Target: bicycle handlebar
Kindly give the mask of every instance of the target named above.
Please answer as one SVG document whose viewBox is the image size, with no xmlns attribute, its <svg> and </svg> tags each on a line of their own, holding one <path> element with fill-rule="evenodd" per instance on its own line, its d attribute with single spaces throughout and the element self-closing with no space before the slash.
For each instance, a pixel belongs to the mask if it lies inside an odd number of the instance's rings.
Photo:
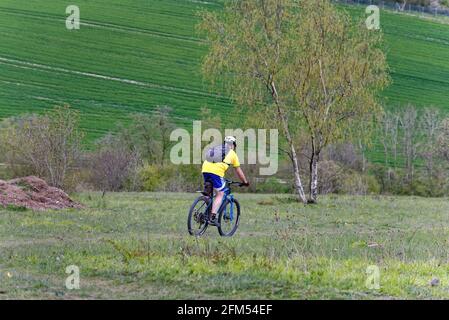
<svg viewBox="0 0 449 320">
<path fill-rule="evenodd" d="M 229 185 L 236 185 L 240 187 L 247 186 L 247 185 L 241 182 L 232 181 L 232 180 L 225 179 L 226 183 Z"/>
</svg>

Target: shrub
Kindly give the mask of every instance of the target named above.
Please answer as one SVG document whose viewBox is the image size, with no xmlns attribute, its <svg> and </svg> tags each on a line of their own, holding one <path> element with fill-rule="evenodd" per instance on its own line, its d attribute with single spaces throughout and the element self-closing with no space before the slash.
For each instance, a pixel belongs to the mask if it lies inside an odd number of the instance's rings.
<svg viewBox="0 0 449 320">
<path fill-rule="evenodd" d="M 126 189 L 128 190 L 133 189 L 135 172 L 140 160 L 138 153 L 129 149 L 111 136 L 108 136 L 103 139 L 103 143 L 99 143 L 100 146 L 98 151 L 92 154 L 90 158 L 91 181 L 94 186 L 104 191 L 118 191 Z"/>
<path fill-rule="evenodd" d="M 359 153 L 358 149 L 351 143 L 341 143 L 339 144 L 333 144 L 328 146 L 325 150 L 324 154 L 325 158 L 333 162 L 341 165 L 348 169 L 361 170 L 363 164 L 363 160 Z M 322 165 L 320 162 L 320 166 Z"/>
<path fill-rule="evenodd" d="M 401 195 L 413 195 L 427 197 L 439 197 L 448 195 L 449 189 L 449 184 L 447 170 L 445 167 L 438 165 L 434 167 L 434 170 L 432 175 L 423 170 L 416 171 L 412 180 L 407 179 L 407 175 L 405 169 L 397 169 L 387 168 L 380 165 L 372 166 L 372 172 L 376 179 L 380 184 L 381 193 L 385 193 Z"/>
<path fill-rule="evenodd" d="M 271 177 L 263 181 L 256 184 L 256 192 L 267 193 L 291 193 L 293 190 L 292 185 L 274 177 Z"/>
<path fill-rule="evenodd" d="M 0 136 L 1 153 L 4 155 L 5 161 L 16 174 L 20 173 L 33 174 L 46 179 L 49 184 L 56 187 L 63 187 L 66 174 L 71 166 L 75 165 L 79 158 L 81 151 L 81 141 L 83 134 L 78 130 L 79 118 L 79 114 L 67 105 L 63 107 L 57 107 L 41 116 L 33 115 L 23 116 L 5 120 L 2 124 L 2 133 Z"/>
<path fill-rule="evenodd" d="M 326 161 L 324 160 L 320 162 L 318 169 L 319 171 L 319 190 L 320 194 L 324 194 L 333 193 L 338 190 L 339 178 L 342 173 L 342 168 L 335 162 L 330 160 Z"/>
<path fill-rule="evenodd" d="M 66 192 L 81 192 L 91 190 L 95 190 L 95 186 L 91 182 L 91 171 L 87 168 L 80 167 L 67 173 L 64 182 L 64 188 Z"/>
<path fill-rule="evenodd" d="M 368 188 L 368 193 L 371 194 L 380 194 L 381 192 L 381 187 L 375 176 L 369 175 L 364 175 L 363 178 Z"/>
<path fill-rule="evenodd" d="M 163 166 L 152 164 L 145 164 L 138 170 L 138 174 L 141 188 L 144 191 L 157 191 L 180 192 L 190 192 L 198 190 L 202 187 L 202 177 L 200 167 L 195 165 L 183 165 L 179 166 L 169 165 Z"/>
<path fill-rule="evenodd" d="M 156 191 L 165 185 L 164 177 L 164 173 L 158 166 L 154 165 L 145 165 L 138 170 L 138 175 L 141 182 L 141 186 L 143 191 Z"/>
<path fill-rule="evenodd" d="M 344 174 L 340 180 L 338 188 L 339 193 L 355 195 L 363 195 L 367 194 L 368 190 L 368 186 L 365 184 L 361 175 L 355 172 L 351 172 L 351 173 Z"/>
<path fill-rule="evenodd" d="M 350 171 L 342 175 L 342 176 L 339 182 L 338 191 L 340 193 L 355 195 L 378 194 L 380 193 L 381 189 L 380 185 L 375 177 L 370 175 L 364 174 L 359 173 L 354 171 Z"/>
</svg>

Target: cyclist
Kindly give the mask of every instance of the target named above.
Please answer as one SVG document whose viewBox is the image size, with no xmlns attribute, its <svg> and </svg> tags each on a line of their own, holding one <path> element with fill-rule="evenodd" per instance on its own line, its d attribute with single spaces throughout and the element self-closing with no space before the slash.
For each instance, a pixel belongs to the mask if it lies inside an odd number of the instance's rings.
<svg viewBox="0 0 449 320">
<path fill-rule="evenodd" d="M 209 181 L 211 182 L 216 193 L 212 207 L 211 213 L 211 217 L 209 217 L 210 222 L 215 223 L 217 212 L 218 211 L 224 196 L 224 191 L 226 184 L 224 177 L 226 172 L 230 166 L 233 166 L 237 175 L 245 186 L 249 186 L 249 183 L 240 167 L 240 163 L 236 151 L 236 138 L 232 136 L 226 136 L 223 143 L 229 147 L 229 151 L 224 158 L 222 162 L 213 163 L 206 160 L 203 164 L 202 169 L 203 178 L 205 182 Z"/>
</svg>

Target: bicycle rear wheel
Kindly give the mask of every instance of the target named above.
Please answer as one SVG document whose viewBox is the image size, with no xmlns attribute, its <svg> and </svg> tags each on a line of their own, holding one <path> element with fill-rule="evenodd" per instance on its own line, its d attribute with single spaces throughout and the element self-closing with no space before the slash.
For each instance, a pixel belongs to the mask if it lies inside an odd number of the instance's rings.
<svg viewBox="0 0 449 320">
<path fill-rule="evenodd" d="M 223 208 L 219 214 L 218 221 L 218 230 L 220 235 L 225 237 L 229 237 L 233 236 L 237 229 L 239 225 L 240 215 L 240 204 L 235 198 L 233 201 L 227 200 Z"/>
<path fill-rule="evenodd" d="M 208 219 L 207 219 L 209 212 L 209 206 L 210 198 L 205 196 L 201 196 L 196 199 L 192 205 L 189 211 L 188 220 L 187 222 L 189 234 L 193 236 L 199 236 L 203 235 L 206 230 L 208 226 Z"/>
</svg>

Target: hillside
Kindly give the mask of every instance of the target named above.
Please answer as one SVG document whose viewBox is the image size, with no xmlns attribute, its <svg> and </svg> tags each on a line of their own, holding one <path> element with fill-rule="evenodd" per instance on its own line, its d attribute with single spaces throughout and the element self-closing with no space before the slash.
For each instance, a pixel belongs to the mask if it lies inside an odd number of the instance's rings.
<svg viewBox="0 0 449 320">
<path fill-rule="evenodd" d="M 206 49 L 195 32 L 196 17 L 195 13 L 199 8 L 220 9 L 220 1 L 156 0 L 78 0 L 77 4 L 81 10 L 81 30 L 69 32 L 65 27 L 65 8 L 71 3 L 62 0 L 54 1 L 33 0 L 22 2 L 11 0 L 1 0 L 0 8 L 0 118 L 31 111 L 41 111 L 56 104 L 68 103 L 82 111 L 82 125 L 88 132 L 87 140 L 91 141 L 112 128 L 117 121 L 126 121 L 129 112 L 150 112 L 158 105 L 169 105 L 173 107 L 176 121 L 181 125 L 186 125 L 197 116 L 199 109 L 206 105 L 227 117 L 232 106 L 228 100 L 209 90 L 203 82 L 200 72 L 200 63 Z M 385 33 L 388 60 L 391 68 L 393 83 L 383 94 L 389 107 L 393 107 L 399 103 L 413 102 L 418 105 L 434 105 L 444 110 L 449 109 L 449 26 L 413 17 L 382 11 L 381 25 Z M 354 17 L 364 17 L 364 7 L 346 7 Z"/>
<path fill-rule="evenodd" d="M 190 2 L 168 1 L 129 1 L 127 6 L 121 1 L 78 1 L 83 25 L 79 31 L 68 31 L 65 27 L 65 11 L 68 1 L 34 1 L 23 3 L 7 0 L 0 3 L 0 32 L 2 39 L 0 46 L 0 115 L 4 117 L 28 111 L 35 111 L 50 107 L 55 104 L 66 102 L 83 111 L 83 125 L 89 132 L 89 139 L 97 138 L 113 127 L 114 122 L 125 119 L 129 112 L 150 112 L 157 105 L 171 105 L 182 124 L 195 117 L 196 111 L 206 104 L 216 108 L 230 107 L 227 101 L 209 92 L 203 87 L 199 68 L 200 60 L 206 48 L 201 48 L 199 39 L 194 36 L 195 14 L 198 4 Z"/>
</svg>

